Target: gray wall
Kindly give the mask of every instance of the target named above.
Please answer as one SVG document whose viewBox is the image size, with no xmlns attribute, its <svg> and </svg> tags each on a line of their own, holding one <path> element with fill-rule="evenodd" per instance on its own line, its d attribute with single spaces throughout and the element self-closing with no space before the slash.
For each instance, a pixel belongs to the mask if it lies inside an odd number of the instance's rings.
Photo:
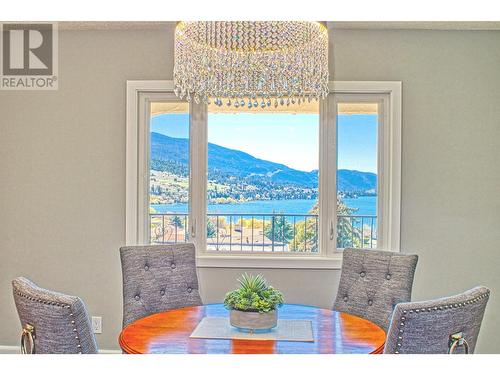
<svg viewBox="0 0 500 375">
<path fill-rule="evenodd" d="M 26 275 L 41 285 L 81 296 L 87 304 L 92 315 L 102 315 L 104 333 L 98 337 L 100 348 L 117 349 L 117 338 L 121 325 L 121 275 L 118 252 L 125 239 L 125 82 L 130 79 L 172 79 L 172 30 L 165 30 L 103 31 L 61 31 L 59 55 L 60 77 L 59 90 L 55 92 L 0 92 L 0 322 L 0 345 L 18 345 L 19 325 L 11 295 L 10 280 L 15 276 Z M 500 278 L 496 269 L 500 263 L 500 200 L 498 196 L 500 151 L 500 32 L 338 30 L 331 34 L 334 50 L 331 59 L 335 80 L 403 80 L 402 249 L 421 255 L 415 280 L 414 299 L 430 298 L 458 292 L 478 284 L 488 285 L 493 291 L 478 345 L 478 352 L 500 352 L 500 341 L 496 332 L 500 331 Z M 288 301 L 330 307 L 336 291 L 340 271 L 310 270 L 263 270 L 275 287 L 282 288 Z M 206 302 L 219 301 L 242 270 L 226 269 L 199 269 L 203 297 Z"/>
</svg>

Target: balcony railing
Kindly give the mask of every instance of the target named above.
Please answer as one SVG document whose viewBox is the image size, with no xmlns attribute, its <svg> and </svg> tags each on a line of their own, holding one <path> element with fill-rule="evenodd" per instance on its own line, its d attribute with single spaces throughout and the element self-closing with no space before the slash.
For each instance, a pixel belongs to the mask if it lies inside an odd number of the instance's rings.
<svg viewBox="0 0 500 375">
<path fill-rule="evenodd" d="M 345 248 L 349 247 L 358 248 L 367 248 L 372 249 L 377 246 L 377 216 L 373 215 L 337 215 L 337 248 Z"/>
<path fill-rule="evenodd" d="M 319 215 L 287 214 L 234 214 L 218 213 L 207 215 L 207 247 L 209 251 L 268 252 L 297 252 L 314 253 L 318 252 L 319 240 Z M 337 248 L 351 247 L 360 248 L 375 248 L 377 244 L 377 217 L 373 215 L 338 215 L 337 224 Z M 171 244 L 189 242 L 189 232 L 188 215 L 179 213 L 150 214 L 151 234 L 151 242 L 159 244 Z"/>
</svg>

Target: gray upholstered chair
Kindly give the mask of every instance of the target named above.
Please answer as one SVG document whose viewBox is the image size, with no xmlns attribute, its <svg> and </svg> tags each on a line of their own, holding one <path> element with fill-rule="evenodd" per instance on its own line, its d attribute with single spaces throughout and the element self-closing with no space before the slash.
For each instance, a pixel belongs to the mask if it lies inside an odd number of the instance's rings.
<svg viewBox="0 0 500 375">
<path fill-rule="evenodd" d="M 189 242 L 181 244 L 121 247 L 120 251 L 123 277 L 123 327 L 140 318 L 159 312 L 183 307 L 201 305 L 202 301 L 199 293 L 195 259 L 195 246 Z"/>
<path fill-rule="evenodd" d="M 22 327 L 21 349 L 23 353 L 46 354 L 74 354 L 81 353 L 86 354 L 97 353 L 97 346 L 90 321 L 84 303 L 79 297 L 71 296 L 40 288 L 29 280 L 23 277 L 18 277 L 12 281 L 14 299 Z"/>
<path fill-rule="evenodd" d="M 481 286 L 472 289 L 458 295 L 428 301 L 401 303 L 396 306 L 388 333 L 384 353 L 421 354 L 445 354 L 449 352 L 457 353 L 474 352 L 483 317 L 490 293 L 489 289 Z"/>
<path fill-rule="evenodd" d="M 351 249 L 344 249 L 341 277 L 337 296 L 333 306 L 334 310 L 358 316 L 371 321 L 387 331 L 394 308 L 398 303 L 410 301 L 414 274 L 418 259 L 418 255 L 409 255 L 401 253 L 371 250 Z"/>
</svg>

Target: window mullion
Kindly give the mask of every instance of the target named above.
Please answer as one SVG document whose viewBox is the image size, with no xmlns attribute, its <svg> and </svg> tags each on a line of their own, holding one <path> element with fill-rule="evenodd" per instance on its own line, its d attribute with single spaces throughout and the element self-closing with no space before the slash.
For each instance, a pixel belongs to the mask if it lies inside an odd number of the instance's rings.
<svg viewBox="0 0 500 375">
<path fill-rule="evenodd" d="M 336 120 L 335 106 L 333 92 L 320 102 L 320 112 L 319 177 L 319 204 L 320 226 L 320 251 L 323 256 L 331 256 L 336 249 L 336 157 L 336 129 L 335 118 Z"/>
<path fill-rule="evenodd" d="M 193 102 L 190 105 L 190 169 L 189 174 L 190 178 L 189 187 L 190 201 L 189 208 L 189 222 L 190 240 L 195 244 L 198 254 L 205 252 L 206 248 L 206 197 L 207 175 L 207 108 L 205 104 L 197 104 Z"/>
</svg>

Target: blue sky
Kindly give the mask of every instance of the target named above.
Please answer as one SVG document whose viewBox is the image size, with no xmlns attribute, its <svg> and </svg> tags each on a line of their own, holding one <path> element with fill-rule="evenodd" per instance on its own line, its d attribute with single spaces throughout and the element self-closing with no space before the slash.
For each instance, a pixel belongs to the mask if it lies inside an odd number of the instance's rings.
<svg viewBox="0 0 500 375">
<path fill-rule="evenodd" d="M 208 141 L 229 148 L 240 150 L 262 159 L 284 164 L 292 168 L 307 171 L 318 169 L 318 160 L 319 116 L 314 114 L 260 114 L 242 113 L 238 114 L 212 113 L 208 117 Z M 377 115 L 339 115 L 338 128 L 338 169 L 351 169 L 368 172 L 376 172 L 377 138 Z M 188 138 L 188 114 L 162 114 L 154 117 L 151 121 L 151 130 L 171 137 Z"/>
</svg>

